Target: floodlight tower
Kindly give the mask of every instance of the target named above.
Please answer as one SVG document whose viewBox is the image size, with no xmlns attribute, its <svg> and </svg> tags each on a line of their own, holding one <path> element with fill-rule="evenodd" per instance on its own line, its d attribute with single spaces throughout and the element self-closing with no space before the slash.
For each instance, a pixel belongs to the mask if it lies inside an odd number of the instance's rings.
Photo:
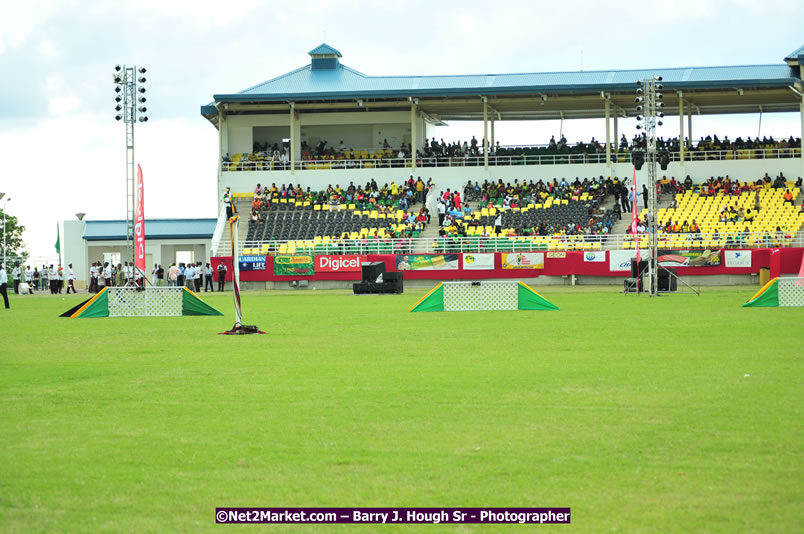
<svg viewBox="0 0 804 534">
<path fill-rule="evenodd" d="M 148 121 L 147 110 L 145 106 L 146 98 L 145 78 L 146 68 L 130 67 L 118 64 L 114 68 L 113 78 L 116 104 L 115 108 L 117 121 L 124 121 L 126 132 L 126 189 L 127 193 L 126 230 L 126 245 L 128 260 L 133 266 L 135 257 L 134 250 L 134 222 L 136 198 L 135 181 L 134 129 L 137 121 L 144 123 Z"/>
<path fill-rule="evenodd" d="M 644 130 L 644 138 L 645 142 L 644 151 L 641 158 L 635 158 L 635 167 L 638 171 L 642 165 L 636 163 L 636 159 L 642 159 L 647 166 L 648 173 L 646 185 L 648 192 L 648 212 L 646 216 L 646 226 L 648 234 L 648 245 L 650 256 L 648 260 L 647 289 L 650 296 L 658 296 L 658 225 L 656 216 L 657 212 L 657 161 L 661 166 L 662 170 L 666 170 L 669 162 L 669 154 L 663 149 L 661 153 L 657 153 L 656 138 L 656 128 L 663 125 L 662 119 L 664 115 L 663 110 L 664 106 L 662 90 L 663 86 L 661 76 L 656 75 L 636 82 L 637 86 L 636 94 L 637 130 Z"/>
</svg>

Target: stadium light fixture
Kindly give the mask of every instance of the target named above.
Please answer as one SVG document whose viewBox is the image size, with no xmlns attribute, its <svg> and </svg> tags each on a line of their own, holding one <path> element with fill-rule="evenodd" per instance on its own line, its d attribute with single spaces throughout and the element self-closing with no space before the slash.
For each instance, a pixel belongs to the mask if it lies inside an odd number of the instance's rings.
<svg viewBox="0 0 804 534">
<path fill-rule="evenodd" d="M 134 143 L 134 127 L 136 122 L 145 123 L 150 119 L 143 114 L 148 111 L 144 105 L 146 98 L 142 95 L 147 91 L 143 85 L 146 81 L 145 74 L 147 68 L 134 66 L 116 65 L 114 74 L 116 111 L 115 120 L 125 123 L 126 137 L 126 186 L 127 194 L 126 235 L 126 247 L 128 251 L 128 261 L 134 262 L 134 214 L 136 202 Z M 82 219 L 83 214 L 76 214 L 77 218 Z"/>
<path fill-rule="evenodd" d="M 644 98 L 641 96 L 639 96 L 635 98 L 635 102 L 639 104 L 641 104 L 643 102 Z"/>
</svg>

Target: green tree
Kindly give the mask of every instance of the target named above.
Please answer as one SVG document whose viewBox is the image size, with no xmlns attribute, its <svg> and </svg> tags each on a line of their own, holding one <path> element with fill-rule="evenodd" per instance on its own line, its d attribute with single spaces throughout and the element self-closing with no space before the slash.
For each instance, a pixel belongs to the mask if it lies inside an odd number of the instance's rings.
<svg viewBox="0 0 804 534">
<path fill-rule="evenodd" d="M 7 256 L 9 263 L 13 265 L 14 261 L 24 262 L 28 256 L 22 237 L 25 227 L 18 224 L 18 220 L 16 216 L 9 215 L 0 210 L 0 262 L 3 256 Z M 2 250 L 4 242 L 7 248 L 7 251 Z M 2 225 L 5 219 L 5 226 Z"/>
</svg>

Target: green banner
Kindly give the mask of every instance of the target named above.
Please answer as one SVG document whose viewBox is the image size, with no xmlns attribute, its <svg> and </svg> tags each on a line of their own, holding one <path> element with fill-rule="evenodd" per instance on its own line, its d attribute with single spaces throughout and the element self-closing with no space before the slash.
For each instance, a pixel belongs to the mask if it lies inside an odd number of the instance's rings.
<svg viewBox="0 0 804 534">
<path fill-rule="evenodd" d="M 310 276 L 314 275 L 314 257 L 309 255 L 288 255 L 284 256 L 275 256 L 274 263 L 273 274 L 279 276 Z"/>
</svg>

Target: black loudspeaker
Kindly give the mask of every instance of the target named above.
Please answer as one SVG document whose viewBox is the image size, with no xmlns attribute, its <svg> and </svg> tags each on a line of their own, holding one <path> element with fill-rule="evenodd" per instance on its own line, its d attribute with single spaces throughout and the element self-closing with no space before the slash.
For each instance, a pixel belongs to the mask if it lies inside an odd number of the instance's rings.
<svg viewBox="0 0 804 534">
<path fill-rule="evenodd" d="M 642 260 L 639 262 L 639 266 L 637 266 L 637 260 L 632 258 L 631 263 L 631 278 L 637 278 L 642 275 L 647 273 L 648 265 L 648 260 Z"/>
<path fill-rule="evenodd" d="M 394 293 L 399 294 L 403 293 L 403 272 L 387 272 L 383 274 L 384 283 L 387 285 L 393 287 Z"/>
<path fill-rule="evenodd" d="M 674 269 L 669 269 L 659 268 L 657 275 L 657 291 L 662 292 L 673 292 L 677 290 L 677 280 L 674 275 L 677 273 Z"/>
<path fill-rule="evenodd" d="M 362 278 L 362 282 L 375 282 L 379 277 L 381 275 L 385 273 L 385 262 L 365 262 L 361 264 Z"/>
<path fill-rule="evenodd" d="M 403 293 L 403 273 L 399 272 L 382 272 L 383 281 L 378 283 L 373 280 L 353 284 L 353 290 L 354 294 L 399 294 Z M 364 278 L 366 275 L 365 268 L 368 264 L 363 264 L 364 274 Z M 372 276 L 375 272 L 371 271 L 368 276 Z M 383 271 L 385 265 L 381 263 Z"/>
</svg>

